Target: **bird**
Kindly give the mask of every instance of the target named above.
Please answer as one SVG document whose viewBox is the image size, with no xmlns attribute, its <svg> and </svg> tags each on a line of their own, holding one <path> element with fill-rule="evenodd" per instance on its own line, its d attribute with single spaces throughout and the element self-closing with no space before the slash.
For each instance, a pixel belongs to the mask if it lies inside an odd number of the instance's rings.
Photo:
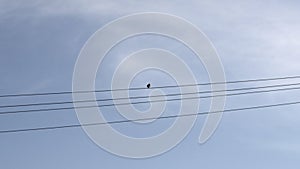
<svg viewBox="0 0 300 169">
<path fill-rule="evenodd" d="M 150 88 L 151 86 L 151 84 L 149 82 L 147 85 L 147 88 Z"/>
</svg>

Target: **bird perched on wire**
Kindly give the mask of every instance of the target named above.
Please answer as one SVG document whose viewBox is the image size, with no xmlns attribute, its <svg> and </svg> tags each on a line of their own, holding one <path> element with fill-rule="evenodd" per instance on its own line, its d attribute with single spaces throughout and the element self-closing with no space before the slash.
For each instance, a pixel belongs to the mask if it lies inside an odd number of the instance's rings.
<svg viewBox="0 0 300 169">
<path fill-rule="evenodd" d="M 150 88 L 151 86 L 151 84 L 149 82 L 147 85 L 147 88 Z"/>
</svg>

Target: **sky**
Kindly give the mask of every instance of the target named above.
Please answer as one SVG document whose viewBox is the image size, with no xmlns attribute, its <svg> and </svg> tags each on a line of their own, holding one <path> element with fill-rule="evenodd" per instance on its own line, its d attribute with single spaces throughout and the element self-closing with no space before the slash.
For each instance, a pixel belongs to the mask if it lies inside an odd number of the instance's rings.
<svg viewBox="0 0 300 169">
<path fill-rule="evenodd" d="M 109 22 L 123 16 L 139 12 L 163 12 L 181 17 L 192 23 L 204 32 L 214 45 L 222 61 L 227 81 L 234 80 L 299 75 L 300 69 L 298 65 L 300 53 L 300 2 L 291 0 L 283 1 L 276 0 L 256 1 L 212 0 L 208 1 L 131 1 L 93 0 L 39 1 L 35 0 L 21 1 L 0 0 L 0 94 L 27 93 L 59 91 L 72 91 L 72 79 L 75 63 L 82 47 L 92 34 Z M 206 116 L 199 116 L 193 128 L 184 140 L 170 151 L 155 157 L 143 159 L 133 159 L 116 156 L 102 149 L 93 142 L 81 128 L 0 134 L 0 167 L 5 168 L 23 168 L 28 169 L 47 168 L 92 168 L 167 168 L 241 168 L 296 168 L 300 163 L 300 143 L 299 105 L 287 107 L 229 113 L 225 113 L 214 135 L 204 144 L 198 144 L 198 138 Z M 209 81 L 207 73 L 200 61 L 195 61 L 196 56 L 179 42 L 164 37 L 146 35 L 128 39 L 110 51 L 99 68 L 95 84 L 98 89 L 110 88 L 112 74 L 119 62 L 130 53 L 140 49 L 157 47 L 169 50 L 179 55 L 190 67 L 199 83 Z M 71 124 L 79 124 L 74 110 L 39 113 L 0 115 L 0 130 Z M 299 91 L 291 91 L 265 94 L 233 97 L 228 97 L 225 108 L 229 108 L 294 101 L 299 101 Z M 159 133 L 173 123 L 172 119 L 148 125 L 121 124 L 113 126 L 119 131 L 137 137 L 145 137 Z M 157 86 L 175 83 L 174 79 L 160 72 L 154 71 L 147 71 L 142 74 L 138 74 L 130 86 L 142 86 L 150 81 Z M 61 96 L 22 98 L 1 98 L 0 105 L 45 101 L 57 101 L 70 100 L 72 96 Z M 167 104 L 166 114 L 171 113 L 178 109 L 178 104 Z M 209 100 L 202 100 L 199 112 L 208 110 Z M 105 108 L 103 111 L 116 113 L 115 108 Z M 107 119 L 114 119 L 120 116 L 106 115 Z M 149 105 L 135 107 L 144 111 Z M 286 79 L 285 83 L 298 82 Z M 267 83 L 255 83 L 254 85 L 264 85 Z M 98 99 L 105 96 L 97 94 Z"/>
</svg>

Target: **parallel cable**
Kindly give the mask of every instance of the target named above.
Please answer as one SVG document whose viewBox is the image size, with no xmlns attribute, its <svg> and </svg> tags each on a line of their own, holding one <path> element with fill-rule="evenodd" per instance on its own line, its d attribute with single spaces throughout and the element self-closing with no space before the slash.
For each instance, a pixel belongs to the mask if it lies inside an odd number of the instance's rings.
<svg viewBox="0 0 300 169">
<path fill-rule="evenodd" d="M 67 101 L 53 102 L 49 102 L 29 103 L 25 104 L 9 105 L 0 105 L 0 109 L 3 108 L 15 108 L 19 107 L 38 106 L 58 105 L 66 104 L 79 103 L 99 102 L 111 101 L 115 100 L 122 100 L 145 99 L 150 97 L 148 96 L 144 96 L 146 95 L 142 96 L 132 96 L 128 97 L 110 98 L 103 99 L 89 100 Z M 251 90 L 269 88 L 284 87 L 295 86 L 300 85 L 300 83 L 291 83 L 289 84 L 270 85 L 262 86 L 251 87 L 237 88 L 211 91 L 211 90 L 195 92 L 181 93 L 173 93 L 162 95 L 164 94 L 150 96 L 153 97 L 151 98 L 166 96 L 164 97 L 173 96 L 180 96 L 196 94 L 214 93 L 223 92 L 229 92 L 245 90 Z"/>
<path fill-rule="evenodd" d="M 246 107 L 230 109 L 226 109 L 222 111 L 201 112 L 195 113 L 185 114 L 175 115 L 163 116 L 152 118 L 143 118 L 131 120 L 124 120 L 112 121 L 96 123 L 84 124 L 74 124 L 70 125 L 54 126 L 43 127 L 33 128 L 20 129 L 8 130 L 0 130 L 0 134 L 9 133 L 27 132 L 32 131 L 51 130 L 61 129 L 66 128 L 72 128 L 83 127 L 101 125 L 116 124 L 133 122 L 149 120 L 153 120 L 177 118 L 192 116 L 197 116 L 209 114 L 213 114 L 225 112 L 233 112 L 249 110 L 262 109 L 266 108 L 279 107 L 294 105 L 296 105 L 300 104 L 300 100 L 296 102 L 290 102 L 273 104 L 265 105 L 254 106 L 250 107 Z"/>
<path fill-rule="evenodd" d="M 234 96 L 250 94 L 266 93 L 271 92 L 283 91 L 294 90 L 300 90 L 300 87 L 295 87 L 293 88 L 285 88 L 269 90 L 254 91 L 248 92 L 244 92 L 227 94 L 215 95 L 201 96 L 182 98 L 178 98 L 163 100 L 143 101 L 127 103 L 106 104 L 100 105 L 81 106 L 75 107 L 74 106 L 68 107 L 51 108 L 37 109 L 22 110 L 12 111 L 8 111 L 0 112 L 0 115 L 9 114 L 25 113 L 32 112 L 42 112 L 53 111 L 62 110 L 79 109 L 101 107 L 120 106 L 134 104 L 141 104 L 148 103 L 161 102 L 168 101 L 166 102 L 173 101 L 187 100 L 198 99 L 203 99 L 215 97 Z"/>
<path fill-rule="evenodd" d="M 52 92 L 32 93 L 26 93 L 12 94 L 0 95 L 0 98 L 15 97 L 33 96 L 37 96 L 56 95 L 62 95 L 76 93 L 93 93 L 117 91 L 137 90 L 145 90 L 148 88 L 142 87 L 134 87 L 134 88 L 106 89 L 101 90 L 85 91 L 68 91 Z M 268 81 L 283 80 L 292 79 L 296 79 L 300 78 L 300 75 L 296 75 L 298 76 L 290 76 L 271 78 L 266 78 L 252 79 L 242 80 L 232 81 L 222 82 L 202 83 L 194 84 L 174 85 L 168 85 L 164 86 L 150 87 L 153 89 L 172 88 L 182 87 L 201 86 L 209 85 L 228 84 L 242 83 L 251 82 Z"/>
</svg>

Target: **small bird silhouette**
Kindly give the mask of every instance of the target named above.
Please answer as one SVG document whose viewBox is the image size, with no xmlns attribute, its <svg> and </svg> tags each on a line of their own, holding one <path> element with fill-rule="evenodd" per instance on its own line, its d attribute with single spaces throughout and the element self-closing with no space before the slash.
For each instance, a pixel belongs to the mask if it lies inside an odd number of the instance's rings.
<svg viewBox="0 0 300 169">
<path fill-rule="evenodd" d="M 147 88 L 150 88 L 151 86 L 151 84 L 149 82 L 147 85 Z"/>
</svg>

